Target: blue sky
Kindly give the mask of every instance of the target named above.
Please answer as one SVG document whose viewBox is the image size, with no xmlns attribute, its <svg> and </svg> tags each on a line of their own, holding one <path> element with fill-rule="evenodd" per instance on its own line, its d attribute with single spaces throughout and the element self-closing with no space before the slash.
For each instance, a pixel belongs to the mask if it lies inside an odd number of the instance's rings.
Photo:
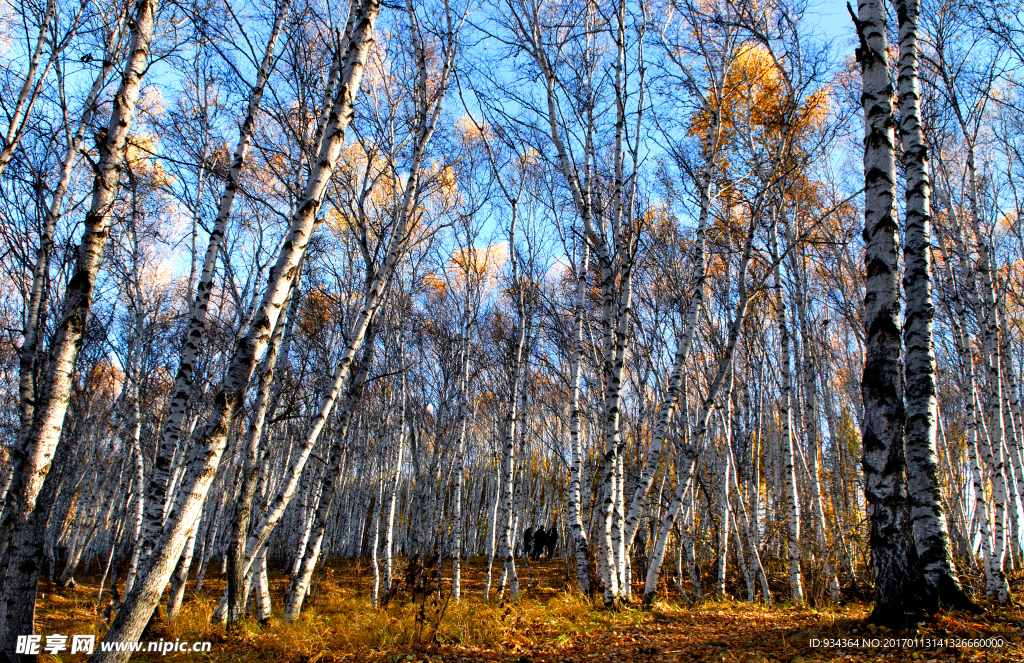
<svg viewBox="0 0 1024 663">
<path fill-rule="evenodd" d="M 855 35 L 852 22 L 844 0 L 820 0 L 809 4 L 805 19 L 810 26 L 816 26 L 826 36 L 834 40 L 834 45 L 838 53 L 852 53 L 855 46 Z M 856 1 L 852 0 L 851 4 L 856 10 Z"/>
</svg>

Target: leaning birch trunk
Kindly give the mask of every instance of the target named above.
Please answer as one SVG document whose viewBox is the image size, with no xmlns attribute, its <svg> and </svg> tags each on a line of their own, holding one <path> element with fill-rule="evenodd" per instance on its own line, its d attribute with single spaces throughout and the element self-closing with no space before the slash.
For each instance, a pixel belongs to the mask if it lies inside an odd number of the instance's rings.
<svg viewBox="0 0 1024 663">
<path fill-rule="evenodd" d="M 918 50 L 918 32 L 919 0 L 896 0 L 899 29 L 899 67 L 898 82 L 900 134 L 906 183 L 905 235 L 903 284 L 906 300 L 903 340 L 906 349 L 905 370 L 905 412 L 904 435 L 906 453 L 907 487 L 917 554 L 931 600 L 948 608 L 978 608 L 962 589 L 955 567 L 939 488 L 936 437 L 937 398 L 936 383 L 936 362 L 933 337 L 934 304 L 932 299 L 930 178 L 927 151 L 920 115 L 920 92 Z"/>
<path fill-rule="evenodd" d="M 39 28 L 26 73 L 13 110 L 9 116 L 9 125 L 0 145 L 0 177 L 2 177 L 11 161 L 27 127 L 27 122 L 33 106 L 43 89 L 43 84 L 58 55 L 57 45 L 52 42 L 50 37 L 51 23 L 57 11 L 57 0 L 48 0 Z M 44 48 L 49 42 L 53 49 L 37 81 L 36 74 Z"/>
<path fill-rule="evenodd" d="M 306 490 L 301 490 L 301 496 L 299 501 L 297 515 L 293 518 L 294 524 L 291 530 L 301 532 L 301 536 L 293 554 L 292 575 L 297 573 L 307 546 L 312 525 L 322 492 L 322 483 L 314 472 L 304 477 Z M 223 610 L 227 610 L 226 602 Z M 230 592 L 226 595 L 230 598 Z M 312 495 L 309 494 L 312 489 Z"/>
<path fill-rule="evenodd" d="M 228 600 L 228 627 L 242 619 L 246 597 L 244 565 L 246 537 L 252 511 L 252 504 L 256 488 L 261 441 L 275 377 L 275 370 L 284 330 L 284 315 L 278 319 L 264 358 L 260 365 L 256 401 L 253 407 L 249 429 L 246 436 L 240 441 L 242 448 L 239 452 L 243 457 L 241 484 L 237 495 L 228 530 L 228 576 L 227 580 Z M 300 261 L 289 297 L 294 297 L 301 276 L 302 260 Z M 283 309 L 289 310 L 287 298 Z"/>
<path fill-rule="evenodd" d="M 172 460 L 179 446 L 188 403 L 192 392 L 195 367 L 202 342 L 213 284 L 215 265 L 225 233 L 266 85 L 275 61 L 276 42 L 282 30 L 287 11 L 287 0 L 280 7 L 257 74 L 256 82 L 251 91 L 246 114 L 242 122 L 224 187 L 219 202 L 217 215 L 210 236 L 188 326 L 183 339 L 178 368 L 171 394 L 166 421 L 149 481 L 144 534 L 143 558 L 148 558 L 155 542 L 162 530 L 167 508 L 167 490 Z"/>
<path fill-rule="evenodd" d="M 334 97 L 317 163 L 311 172 L 303 193 L 303 201 L 290 221 L 290 226 L 276 263 L 268 276 L 268 284 L 260 305 L 248 332 L 238 343 L 220 389 L 213 400 L 214 406 L 205 431 L 189 458 L 187 474 L 178 500 L 169 514 L 145 573 L 127 598 L 103 642 L 136 641 L 147 623 L 186 542 L 187 534 L 200 512 L 226 444 L 228 432 L 240 407 L 258 358 L 266 347 L 294 277 L 300 259 L 305 253 L 323 197 L 339 156 L 345 130 L 352 118 L 354 103 L 373 36 L 373 29 L 379 10 L 377 0 L 353 2 L 347 27 L 340 87 Z M 93 656 L 94 663 L 125 662 L 130 652 L 99 652 Z"/>
<path fill-rule="evenodd" d="M 856 54 L 862 70 L 862 99 L 865 129 L 864 171 L 865 175 L 864 228 L 866 283 L 864 318 L 866 352 L 861 386 L 863 399 L 862 438 L 865 491 L 870 528 L 870 545 L 875 581 L 875 606 L 870 621 L 892 627 L 906 625 L 920 616 L 923 598 L 920 592 L 921 578 L 909 515 L 904 469 L 903 432 L 904 414 L 903 410 L 897 225 L 894 216 L 896 185 L 892 100 L 893 91 L 889 76 L 885 9 L 882 0 L 859 0 L 856 22 L 860 43 Z"/>
<path fill-rule="evenodd" d="M 85 232 L 78 247 L 75 266 L 66 290 L 61 316 L 51 346 L 48 371 L 39 393 L 31 427 L 21 451 L 24 455 L 15 459 L 8 496 L 15 503 L 5 505 L 0 541 L 9 542 L 4 561 L 7 571 L 0 603 L 0 651 L 14 651 L 16 637 L 34 632 L 34 608 L 49 504 L 37 503 L 60 439 L 68 406 L 77 357 L 82 345 L 102 255 L 113 218 L 113 208 L 144 74 L 147 70 L 157 0 L 140 0 L 136 6 L 130 46 L 121 82 L 114 98 L 104 140 L 100 142 L 90 207 L 85 218 Z"/>
<path fill-rule="evenodd" d="M 771 227 L 771 251 L 774 265 L 773 272 L 774 301 L 780 340 L 780 389 L 779 408 L 783 482 L 784 486 L 784 501 L 786 512 L 788 573 L 791 601 L 799 606 L 803 601 L 803 594 L 800 563 L 800 504 L 797 493 L 797 482 L 794 459 L 791 401 L 792 397 L 792 381 L 790 363 L 790 340 L 787 319 L 787 307 L 781 277 L 781 265 L 778 232 L 778 210 L 773 216 Z"/>
<path fill-rule="evenodd" d="M 284 615 L 286 622 L 294 621 L 300 614 L 304 600 L 308 592 L 315 564 L 319 557 L 336 488 L 342 478 L 347 455 L 346 439 L 356 409 L 362 397 L 362 392 L 374 355 L 374 335 L 372 327 L 368 331 L 362 361 L 339 413 L 340 421 L 339 429 L 330 447 L 328 463 L 323 482 L 323 491 L 316 509 L 306 549 L 290 584 Z"/>
<path fill-rule="evenodd" d="M 272 604 L 269 586 L 269 579 L 267 567 L 267 550 L 263 549 L 256 562 L 256 579 L 254 590 L 256 594 L 257 604 L 257 620 L 260 625 L 267 626 L 272 613 Z"/>
<path fill-rule="evenodd" d="M 199 520 L 194 527 L 170 582 L 167 610 L 168 620 L 173 620 L 182 606 L 197 539 Z"/>
<path fill-rule="evenodd" d="M 670 535 L 683 503 L 696 461 L 707 436 L 709 419 L 732 363 L 742 328 L 749 300 L 749 293 L 746 281 L 747 272 L 753 255 L 753 244 L 757 228 L 756 215 L 752 215 L 748 229 L 737 277 L 737 301 L 724 351 L 715 376 L 708 389 L 696 418 L 690 441 L 683 446 L 676 464 L 677 480 L 677 491 L 671 504 L 663 513 L 656 540 L 648 559 L 643 602 L 649 606 L 655 598 L 659 576 Z M 760 200 L 754 209 L 760 209 Z"/>
<path fill-rule="evenodd" d="M 135 488 L 134 541 L 132 557 L 125 587 L 125 592 L 130 591 L 137 573 L 142 550 L 142 530 L 144 519 L 145 493 L 145 477 L 144 468 L 145 462 L 140 442 L 141 422 L 141 413 L 139 407 L 139 391 L 137 365 L 135 365 L 135 383 L 133 387 L 133 417 L 132 430 L 130 437 L 135 473 Z"/>
<path fill-rule="evenodd" d="M 98 105 L 99 97 L 116 57 L 112 51 L 117 47 L 120 23 L 112 32 L 103 57 L 103 65 L 87 95 L 82 107 L 82 114 L 74 137 L 68 143 L 60 176 L 45 216 L 30 289 L 25 326 L 19 361 L 19 398 L 21 409 L 21 426 L 18 443 L 21 449 L 28 438 L 35 410 L 36 378 L 40 311 L 44 310 L 46 297 L 45 283 L 49 273 L 50 259 L 54 233 L 80 152 L 87 129 L 92 126 Z M 7 498 L 13 466 L 8 464 L 0 491 L 0 511 Z"/>
</svg>

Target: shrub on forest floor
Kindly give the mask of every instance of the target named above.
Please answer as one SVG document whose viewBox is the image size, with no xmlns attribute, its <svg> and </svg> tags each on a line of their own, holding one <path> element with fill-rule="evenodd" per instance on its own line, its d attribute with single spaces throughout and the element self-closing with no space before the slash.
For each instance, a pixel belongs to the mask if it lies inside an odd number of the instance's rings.
<svg viewBox="0 0 1024 663">
<path fill-rule="evenodd" d="M 458 604 L 450 603 L 436 623 L 417 624 L 422 605 L 416 603 L 392 604 L 382 609 L 371 608 L 368 598 L 341 591 L 327 591 L 295 622 L 286 625 L 277 615 L 264 628 L 246 620 L 237 633 L 228 637 L 228 646 L 259 647 L 264 657 L 276 650 L 282 654 L 301 651 L 314 658 L 318 652 L 403 651 L 429 645 L 456 646 L 469 648 L 514 650 L 549 644 L 560 646 L 570 645 L 596 629 L 637 626 L 655 618 L 651 613 L 630 609 L 609 612 L 578 595 L 564 594 L 544 601 L 525 597 L 518 601 L 498 601 L 486 604 L 476 597 L 466 597 Z M 186 607 L 168 630 L 173 637 L 196 639 L 211 632 L 208 620 L 213 608 L 197 600 Z"/>
<path fill-rule="evenodd" d="M 783 604 L 772 608 L 742 601 L 707 597 L 692 605 L 685 605 L 668 596 L 659 598 L 647 610 L 625 605 L 615 611 L 576 593 L 556 590 L 551 582 L 523 589 L 518 601 L 494 600 L 488 605 L 481 600 L 482 584 L 477 582 L 459 604 L 437 600 L 436 585 L 418 599 L 403 590 L 385 608 L 371 608 L 367 578 L 360 578 L 352 566 L 326 567 L 314 586 L 301 619 L 285 624 L 280 614 L 287 585 L 287 575 L 272 573 L 270 583 L 276 614 L 265 626 L 246 618 L 230 633 L 209 621 L 223 588 L 222 578 L 211 578 L 200 596 L 189 594 L 178 616 L 168 622 L 156 622 L 146 639 L 214 642 L 212 660 L 246 663 L 326 663 L 343 660 L 385 660 L 398 654 L 401 661 L 416 660 L 442 652 L 465 652 L 472 660 L 511 659 L 541 651 L 576 650 L 587 652 L 615 643 L 644 660 L 646 650 L 680 650 L 684 647 L 753 647 L 763 645 L 762 629 L 783 633 L 790 643 L 818 634 L 856 633 L 868 609 L 860 603 L 799 608 Z M 95 604 L 96 585 L 83 576 L 77 588 L 44 591 L 36 628 L 43 633 L 95 633 L 101 637 L 106 627 Z M 926 632 L 998 635 L 1010 640 L 1019 630 L 1020 611 L 995 611 L 981 620 L 962 615 L 942 616 Z M 172 654 L 165 658 L 149 654 L 137 656 L 140 663 L 198 660 L 193 654 Z"/>
</svg>

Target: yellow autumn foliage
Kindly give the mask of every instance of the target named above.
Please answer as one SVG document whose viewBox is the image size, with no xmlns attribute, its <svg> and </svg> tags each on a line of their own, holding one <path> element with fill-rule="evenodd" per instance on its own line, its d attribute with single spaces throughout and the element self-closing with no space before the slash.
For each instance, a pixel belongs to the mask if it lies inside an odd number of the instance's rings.
<svg viewBox="0 0 1024 663">
<path fill-rule="evenodd" d="M 459 247 L 445 265 L 444 275 L 431 271 L 424 275 L 424 285 L 429 295 L 434 298 L 442 298 L 453 289 L 461 290 L 471 283 L 480 287 L 485 291 L 491 289 L 496 284 L 498 275 L 508 258 L 508 248 L 506 242 L 480 247 Z"/>
<path fill-rule="evenodd" d="M 832 88 L 827 86 L 814 91 L 794 108 L 787 92 L 785 80 L 769 50 L 760 44 L 747 44 L 740 48 L 726 77 L 721 99 L 712 99 L 713 103 L 720 113 L 722 130 L 727 134 L 738 131 L 741 126 L 749 126 L 760 133 L 776 133 L 787 128 L 798 138 L 821 126 L 827 117 L 831 106 Z M 711 127 L 712 117 L 705 107 L 693 115 L 689 129 L 690 135 L 703 136 Z"/>
<path fill-rule="evenodd" d="M 492 142 L 494 138 L 493 129 L 485 122 L 479 123 L 466 114 L 458 118 L 454 124 L 457 135 L 464 146 L 470 146 L 481 142 L 486 143 Z"/>
</svg>

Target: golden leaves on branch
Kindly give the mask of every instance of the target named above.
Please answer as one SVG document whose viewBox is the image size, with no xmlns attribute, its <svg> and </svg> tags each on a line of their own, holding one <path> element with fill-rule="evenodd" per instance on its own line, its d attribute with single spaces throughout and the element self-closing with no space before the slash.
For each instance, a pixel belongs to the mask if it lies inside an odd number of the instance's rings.
<svg viewBox="0 0 1024 663">
<path fill-rule="evenodd" d="M 444 299 L 452 290 L 462 291 L 469 285 L 480 287 L 485 293 L 496 287 L 498 275 L 508 260 L 508 247 L 506 241 L 482 247 L 461 247 L 456 250 L 445 266 L 443 274 L 431 271 L 424 275 L 423 280 L 428 296 L 436 300 Z"/>
<path fill-rule="evenodd" d="M 456 134 L 464 147 L 471 147 L 483 143 L 491 143 L 494 139 L 494 132 L 488 123 L 484 122 L 478 122 L 469 116 L 464 114 L 455 121 L 455 128 Z"/>
<path fill-rule="evenodd" d="M 829 86 L 812 91 L 802 102 L 792 99 L 783 74 L 769 50 L 761 44 L 746 44 L 740 48 L 726 77 L 721 99 L 712 99 L 711 103 L 719 111 L 721 124 L 726 133 L 735 133 L 745 126 L 753 128 L 767 138 L 769 134 L 785 131 L 793 132 L 793 138 L 803 137 L 813 130 L 821 127 L 831 110 L 832 90 Z M 713 119 L 709 108 L 705 108 L 694 114 L 690 124 L 690 134 L 702 136 L 711 128 Z"/>
</svg>

